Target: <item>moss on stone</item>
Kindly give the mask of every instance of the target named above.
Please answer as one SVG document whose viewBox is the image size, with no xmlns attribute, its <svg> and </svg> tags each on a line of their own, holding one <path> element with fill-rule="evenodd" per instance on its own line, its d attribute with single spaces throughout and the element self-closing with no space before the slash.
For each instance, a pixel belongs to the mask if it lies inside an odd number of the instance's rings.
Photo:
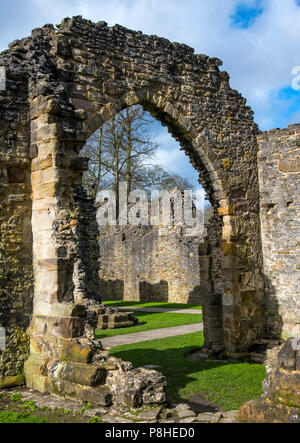
<svg viewBox="0 0 300 443">
<path fill-rule="evenodd" d="M 25 379 L 23 374 L 19 374 L 19 375 L 3 378 L 0 379 L 0 389 L 4 389 L 16 387 L 25 385 Z"/>
<path fill-rule="evenodd" d="M 29 344 L 30 342 L 28 333 L 23 329 L 17 327 L 12 329 L 7 329 L 6 334 L 6 349 L 0 353 L 0 380 L 3 380 L 21 376 L 22 377 L 24 365 L 29 356 L 30 348 Z M 24 384 L 24 378 L 22 378 L 22 382 L 21 385 Z"/>
</svg>

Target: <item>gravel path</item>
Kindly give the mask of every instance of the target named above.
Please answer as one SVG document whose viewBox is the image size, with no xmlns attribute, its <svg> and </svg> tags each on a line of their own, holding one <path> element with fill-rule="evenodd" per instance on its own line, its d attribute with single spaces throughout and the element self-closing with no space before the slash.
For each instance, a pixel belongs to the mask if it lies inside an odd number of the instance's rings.
<svg viewBox="0 0 300 443">
<path fill-rule="evenodd" d="M 169 308 L 141 307 L 121 307 L 115 306 L 118 310 L 125 311 L 134 311 L 159 313 L 184 314 L 191 314 L 202 315 L 202 310 L 198 309 L 173 309 Z"/>
<path fill-rule="evenodd" d="M 147 331 L 124 335 L 109 337 L 100 340 L 104 347 L 109 348 L 136 343 L 147 341 L 172 337 L 194 333 L 203 331 L 203 323 L 179 326 Z"/>
</svg>

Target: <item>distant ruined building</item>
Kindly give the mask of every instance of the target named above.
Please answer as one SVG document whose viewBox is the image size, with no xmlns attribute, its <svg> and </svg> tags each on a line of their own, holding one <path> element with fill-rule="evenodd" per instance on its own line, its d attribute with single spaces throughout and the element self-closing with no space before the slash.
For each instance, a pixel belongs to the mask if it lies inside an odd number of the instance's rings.
<svg viewBox="0 0 300 443">
<path fill-rule="evenodd" d="M 142 227 L 118 229 L 110 227 L 104 232 L 100 232 L 99 242 L 100 250 L 100 264 L 101 296 L 103 301 L 114 300 L 153 302 L 201 304 L 199 254 L 198 250 L 201 239 L 197 237 L 186 237 L 180 228 L 174 228 L 161 232 L 157 227 Z"/>
<path fill-rule="evenodd" d="M 203 243 L 208 230 L 204 227 L 190 229 L 184 222 L 184 193 L 175 187 L 170 193 L 170 225 L 166 226 L 162 224 L 162 209 L 160 204 L 160 211 L 155 224 L 151 224 L 151 203 L 148 204 L 148 225 L 128 226 L 102 226 L 99 222 L 100 277 L 101 285 L 101 297 L 103 301 L 129 301 L 175 303 L 201 304 L 203 291 L 200 284 L 199 245 Z M 172 198 L 177 191 L 182 200 L 182 226 L 174 223 L 174 205 Z M 195 206 L 193 205 L 193 218 L 197 216 Z M 207 209 L 207 222 L 210 211 Z"/>
<path fill-rule="evenodd" d="M 93 23 L 79 17 L 65 18 L 56 30 L 51 24 L 34 30 L 31 36 L 14 42 L 0 56 L 0 66 L 5 68 L 5 89 L 0 92 L 0 325 L 6 329 L 6 351 L 0 351 L 0 388 L 25 384 L 39 391 L 100 405 L 127 404 L 134 406 L 165 403 L 165 378 L 156 371 L 134 367 L 109 355 L 95 338 L 94 331 L 106 311 L 101 302 L 101 291 L 105 289 L 99 277 L 99 234 L 95 208 L 82 191 L 82 176 L 88 161 L 78 155 L 89 137 L 106 122 L 126 107 L 140 104 L 167 127 L 189 157 L 212 204 L 213 216 L 204 241 L 199 242 L 200 295 L 203 307 L 205 354 L 234 360 L 251 359 L 288 339 L 300 336 L 300 299 L 299 295 L 300 265 L 300 125 L 261 134 L 253 120 L 253 112 L 239 93 L 230 87 L 228 74 L 219 70 L 222 63 L 219 59 L 197 54 L 188 46 L 129 30 L 118 25 L 110 28 L 103 22 Z M 289 339 L 280 354 L 271 360 L 263 398 L 245 407 L 239 416 L 242 421 L 300 421 L 299 352 Z M 170 276 L 159 275 L 149 286 L 166 282 L 171 295 Z M 142 240 L 140 231 L 140 243 L 136 252 L 150 248 L 146 235 Z M 186 280 L 189 295 L 199 276 Z M 174 283 L 179 271 L 174 262 Z M 163 264 L 167 254 L 156 258 Z M 177 243 L 173 254 L 181 254 Z M 108 264 L 105 279 L 110 280 Z M 141 283 L 149 277 L 141 274 Z"/>
</svg>

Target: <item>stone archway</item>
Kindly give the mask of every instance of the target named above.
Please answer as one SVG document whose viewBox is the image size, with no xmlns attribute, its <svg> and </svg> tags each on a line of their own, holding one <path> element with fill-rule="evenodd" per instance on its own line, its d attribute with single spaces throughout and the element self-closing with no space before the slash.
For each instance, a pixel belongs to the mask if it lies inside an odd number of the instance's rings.
<svg viewBox="0 0 300 443">
<path fill-rule="evenodd" d="M 99 371 L 92 363 L 101 358 L 91 329 L 101 310 L 97 271 L 97 257 L 86 253 L 91 242 L 80 223 L 90 210 L 80 191 L 82 175 L 87 166 L 85 159 L 79 157 L 80 150 L 89 136 L 105 122 L 127 106 L 140 104 L 165 125 L 185 150 L 199 174 L 218 218 L 214 231 L 220 248 L 218 273 L 211 272 L 216 257 L 211 256 L 210 244 L 203 245 L 200 255 L 202 287 L 206 294 L 204 302 L 205 344 L 209 352 L 217 353 L 225 350 L 227 356 L 237 359 L 248 355 L 254 345 L 265 337 L 264 294 L 260 232 L 257 156 L 257 127 L 253 121 L 253 113 L 242 96 L 230 88 L 228 74 L 219 70 L 220 60 L 202 55 L 195 55 L 191 48 L 156 37 L 134 32 L 117 25 L 109 29 L 104 22 L 94 23 L 77 17 L 63 21 L 58 30 L 49 25 L 33 32 L 32 37 L 14 44 L 3 58 L 11 68 L 25 73 L 29 83 L 27 102 L 20 108 L 30 119 L 34 296 L 33 319 L 31 325 L 31 356 L 25 367 L 27 384 L 42 391 L 46 389 L 64 395 L 69 390 L 69 395 L 87 399 L 83 394 L 73 392 L 73 384 L 94 386 L 90 380 L 101 381 Z M 80 371 L 81 364 L 89 365 L 91 379 L 87 381 Z M 20 65 L 15 60 L 17 53 L 23 61 Z"/>
</svg>

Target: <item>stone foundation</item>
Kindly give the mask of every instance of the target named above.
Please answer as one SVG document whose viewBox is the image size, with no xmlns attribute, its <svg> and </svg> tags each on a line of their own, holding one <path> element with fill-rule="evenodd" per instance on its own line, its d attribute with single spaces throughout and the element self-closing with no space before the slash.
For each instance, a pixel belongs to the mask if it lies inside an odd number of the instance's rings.
<svg viewBox="0 0 300 443">
<path fill-rule="evenodd" d="M 24 408 L 29 402 L 37 408 L 33 415 L 42 416 L 48 420 L 50 417 L 50 423 L 78 423 L 113 423 L 117 424 L 160 423 L 172 424 L 211 423 L 238 423 L 235 417 L 236 411 L 225 412 L 204 412 L 195 411 L 187 404 L 169 404 L 166 408 L 162 405 L 156 406 L 144 406 L 140 408 L 134 408 L 122 405 L 106 407 L 97 405 L 88 406 L 81 403 L 59 397 L 42 394 L 32 389 L 24 388 L 17 391 L 21 399 L 19 402 L 9 400 L 9 398 L 15 391 L 0 391 L 0 406 L 4 406 L 7 411 L 20 407 Z"/>
<path fill-rule="evenodd" d="M 94 330 L 99 318 L 98 314 L 103 311 L 103 306 L 94 304 L 87 309 L 83 306 L 77 306 L 74 311 L 82 316 L 58 317 L 34 316 L 30 327 L 31 347 L 31 354 L 24 367 L 26 385 L 41 392 L 47 392 L 67 399 L 71 399 L 107 407 L 120 404 L 135 407 L 146 405 L 163 404 L 166 400 L 165 390 L 166 380 L 160 373 L 142 368 L 134 369 L 132 364 L 110 356 L 109 352 L 104 351 L 101 343 L 94 338 Z"/>
</svg>

